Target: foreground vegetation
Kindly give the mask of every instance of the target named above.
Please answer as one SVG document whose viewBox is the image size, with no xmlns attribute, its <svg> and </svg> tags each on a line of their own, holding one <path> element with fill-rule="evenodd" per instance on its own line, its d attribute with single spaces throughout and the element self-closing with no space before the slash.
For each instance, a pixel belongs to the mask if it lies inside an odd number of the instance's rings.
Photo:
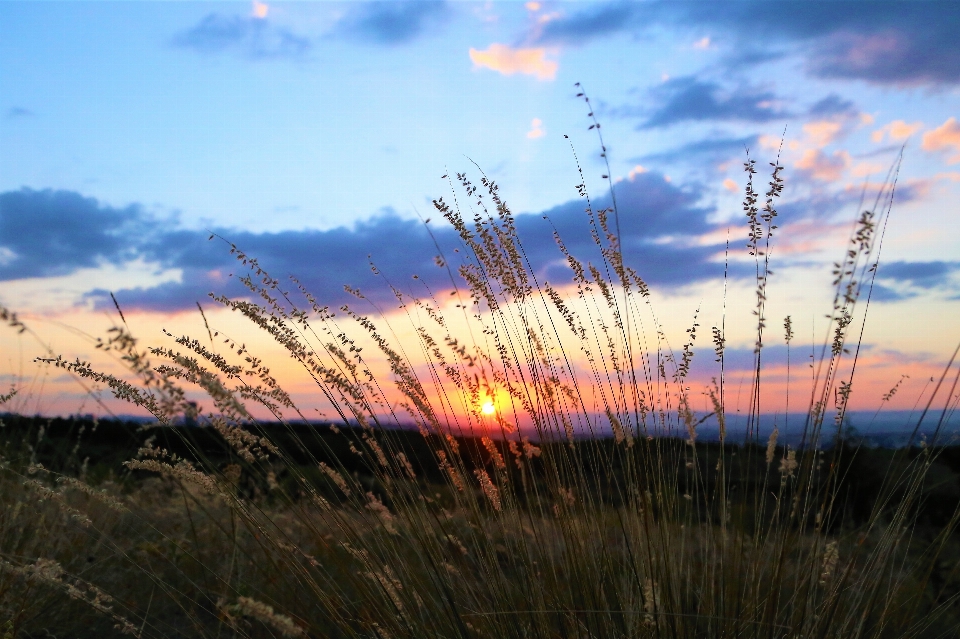
<svg viewBox="0 0 960 639">
<path fill-rule="evenodd" d="M 295 425 L 309 421 L 260 359 L 235 342 L 218 352 L 213 326 L 203 340 L 169 335 L 165 346 L 143 349 L 121 322 L 100 345 L 130 369 L 124 378 L 100 372 L 84 361 L 52 357 L 45 362 L 151 412 L 159 426 L 145 431 L 127 428 L 122 445 L 138 447 L 118 468 L 117 446 L 96 457 L 80 450 L 96 441 L 93 426 L 51 445 L 46 433 L 7 438 L 2 490 L 0 617 L 11 636 L 130 634 L 145 637 L 831 637 L 954 637 L 960 624 L 957 537 L 957 453 L 937 439 L 898 451 L 863 451 L 844 444 L 839 437 L 852 387 L 857 348 L 846 337 L 866 315 L 857 305 L 869 295 L 878 255 L 877 233 L 892 204 L 892 190 L 881 190 L 872 208 L 861 212 L 835 276 L 831 324 L 813 372 L 801 447 L 758 435 L 770 249 L 782 179 L 776 162 L 764 197 L 754 190 L 755 165 L 748 159 L 744 208 L 757 275 L 755 374 L 746 436 L 727 441 L 723 324 L 711 328 L 718 375 L 707 393 L 714 409 L 708 416 L 693 414 L 689 384 L 696 320 L 680 350 L 671 350 L 653 311 L 647 285 L 620 253 L 617 205 L 597 210 L 581 183 L 586 223 L 599 249 L 589 264 L 556 243 L 574 278 L 568 294 L 538 280 L 495 183 L 456 175 L 453 204 L 437 199 L 436 209 L 460 234 L 462 250 L 436 259 L 450 274 L 457 307 L 442 304 L 427 288 L 419 299 L 392 288 L 417 337 L 395 344 L 393 319 L 355 289 L 356 303 L 332 312 L 301 288 L 294 294 L 235 246 L 253 301 L 215 298 L 276 340 L 315 383 L 337 417 L 329 432 Z M 698 442 L 698 429 L 709 418 L 718 426 L 719 443 Z M 247 407 L 253 403 L 275 415 L 277 426 L 259 426 Z M 952 359 L 927 407 L 950 382 Z M 8 310 L 2 313 L 13 328 L 26 328 Z M 788 345 L 794 334 L 788 317 L 782 335 Z M 377 358 L 360 353 L 368 343 L 378 350 Z"/>
</svg>

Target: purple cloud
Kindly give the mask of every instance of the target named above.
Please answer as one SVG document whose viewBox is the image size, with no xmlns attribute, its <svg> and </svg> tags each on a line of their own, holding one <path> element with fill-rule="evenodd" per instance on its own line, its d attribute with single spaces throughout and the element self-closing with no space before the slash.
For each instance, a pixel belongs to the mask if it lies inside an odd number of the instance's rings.
<svg viewBox="0 0 960 639">
<path fill-rule="evenodd" d="M 312 45 L 309 39 L 293 32 L 286 28 L 273 25 L 268 19 L 250 16 L 228 15 L 213 13 L 206 16 L 195 26 L 174 36 L 172 45 L 206 55 L 229 52 L 238 54 L 251 59 L 298 59 L 304 57 L 310 50 Z"/>
<path fill-rule="evenodd" d="M 448 8 L 445 2 L 432 0 L 404 0 L 386 2 L 382 1 L 359 4 L 351 7 L 338 25 L 334 33 L 383 45 L 397 45 L 409 43 L 427 32 L 430 27 L 440 24 L 448 12 Z"/>
<path fill-rule="evenodd" d="M 213 291 L 237 298 L 248 294 L 237 278 L 246 272 L 221 241 L 207 242 L 208 233 L 157 222 L 137 204 L 119 210 L 72 192 L 23 190 L 0 195 L 0 280 L 68 274 L 80 268 L 106 263 L 120 264 L 138 258 L 164 269 L 180 269 L 182 280 L 153 287 L 114 291 L 124 307 L 171 311 L 190 307 Z M 466 253 L 457 232 L 439 218 L 431 223 L 433 239 L 421 222 L 402 218 L 388 208 L 375 217 L 349 227 L 272 233 L 214 229 L 283 282 L 293 274 L 325 304 L 337 305 L 352 298 L 342 288 L 346 283 L 383 302 L 393 298 L 384 278 L 405 293 L 424 295 L 424 283 L 435 291 L 451 287 L 448 272 L 435 266 L 436 240 L 446 259 L 455 264 Z M 699 203 L 704 192 L 697 185 L 682 187 L 667 182 L 661 174 L 650 172 L 616 184 L 620 229 L 626 260 L 651 284 L 681 285 L 722 275 L 722 264 L 713 260 L 722 247 L 699 245 L 697 236 L 715 229 L 708 219 L 713 210 Z M 584 200 L 578 198 L 543 213 L 516 215 L 516 227 L 528 258 L 539 277 L 560 285 L 572 276 L 552 236 L 555 227 L 573 254 L 599 264 L 600 256 L 591 234 Z M 88 293 L 97 303 L 110 304 L 106 290 Z M 595 199 L 596 208 L 609 205 L 609 195 Z M 382 273 L 378 276 L 371 271 L 370 259 Z"/>
<path fill-rule="evenodd" d="M 774 2 L 752 0 L 732 3 L 649 2 L 637 3 L 615 2 L 592 6 L 551 22 L 532 38 L 542 43 L 583 44 L 593 39 L 619 32 L 648 34 L 652 26 L 670 25 L 689 30 L 719 29 L 734 37 L 736 52 L 726 61 L 733 69 L 746 64 L 766 61 L 781 55 L 784 47 L 793 47 L 806 58 L 808 71 L 815 76 L 861 79 L 881 84 L 960 84 L 960 38 L 955 37 L 960 29 L 960 3 L 947 1 L 911 2 L 882 1 Z M 758 33 L 771 44 L 757 51 Z"/>
</svg>

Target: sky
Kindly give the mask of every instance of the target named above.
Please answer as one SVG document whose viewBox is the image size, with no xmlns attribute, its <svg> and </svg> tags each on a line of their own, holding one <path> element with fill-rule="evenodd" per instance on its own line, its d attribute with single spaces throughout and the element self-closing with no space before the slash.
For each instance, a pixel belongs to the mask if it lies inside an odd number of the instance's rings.
<svg viewBox="0 0 960 639">
<path fill-rule="evenodd" d="M 627 261 L 651 285 L 659 318 L 676 346 L 696 316 L 701 328 L 696 373 L 701 382 L 711 377 L 709 331 L 726 309 L 732 380 L 753 361 L 752 280 L 745 253 L 744 159 L 756 158 L 761 185 L 779 152 L 784 180 L 767 315 L 772 327 L 793 316 L 801 353 L 822 342 L 831 296 L 831 264 L 841 257 L 861 200 L 868 206 L 890 167 L 903 157 L 864 336 L 855 406 L 869 409 L 906 374 L 892 407 L 911 409 L 960 340 L 960 23 L 957 2 L 433 2 L 0 2 L 0 305 L 18 313 L 34 333 L 0 332 L 0 385 L 23 389 L 17 410 L 52 414 L 97 409 L 71 379 L 32 361 L 47 352 L 95 359 L 92 339 L 118 321 L 110 294 L 115 296 L 134 332 L 146 343 L 162 343 L 160 328 L 200 334 L 199 301 L 223 330 L 248 331 L 207 294 L 244 295 L 227 242 L 235 243 L 277 277 L 294 276 L 332 308 L 350 299 L 342 285 L 359 286 L 380 304 L 392 296 L 372 278 L 368 258 L 398 283 L 416 274 L 438 291 L 450 284 L 433 264 L 435 249 L 423 219 L 444 248 L 456 245 L 456 233 L 437 216 L 431 201 L 451 195 L 448 174 L 487 175 L 498 183 L 537 272 L 561 287 L 571 281 L 543 215 L 547 215 L 574 252 L 590 250 L 577 173 L 598 203 L 608 202 L 610 186 L 590 112 L 601 122 Z M 771 338 L 769 365 L 775 377 L 785 360 L 786 346 Z M 731 245 L 727 298 L 722 297 L 726 239 Z M 309 392 L 290 372 L 291 387 Z"/>
</svg>

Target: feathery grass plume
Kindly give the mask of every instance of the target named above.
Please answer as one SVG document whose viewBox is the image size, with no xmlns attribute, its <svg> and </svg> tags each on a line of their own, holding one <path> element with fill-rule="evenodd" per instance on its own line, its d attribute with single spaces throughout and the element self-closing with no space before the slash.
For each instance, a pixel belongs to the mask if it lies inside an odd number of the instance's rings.
<svg viewBox="0 0 960 639">
<path fill-rule="evenodd" d="M 775 426 L 771 432 L 767 444 L 765 458 L 766 464 L 769 466 L 773 461 L 775 457 L 779 432 L 778 428 Z"/>
<path fill-rule="evenodd" d="M 499 489 L 494 485 L 487 472 L 482 469 L 476 469 L 474 472 L 480 484 L 482 490 L 484 494 L 490 502 L 494 509 L 499 512 L 502 508 Z"/>
<path fill-rule="evenodd" d="M 219 607 L 231 621 L 235 621 L 232 616 L 249 617 L 271 627 L 285 637 L 302 637 L 307 635 L 290 617 L 276 612 L 272 606 L 248 597 L 240 596 L 235 604 L 229 605 L 223 604 Z"/>
</svg>

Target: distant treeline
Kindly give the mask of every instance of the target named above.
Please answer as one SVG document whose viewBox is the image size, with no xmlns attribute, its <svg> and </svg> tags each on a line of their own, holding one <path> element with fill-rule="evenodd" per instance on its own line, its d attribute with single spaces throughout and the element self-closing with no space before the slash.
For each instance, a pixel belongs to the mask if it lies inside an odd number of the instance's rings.
<svg viewBox="0 0 960 639">
<path fill-rule="evenodd" d="M 149 475 L 140 471 L 132 473 L 123 466 L 145 445 L 163 449 L 204 469 L 218 471 L 233 463 L 245 467 L 244 475 L 253 478 L 258 474 L 214 428 L 185 424 L 163 427 L 140 422 L 84 417 L 52 418 L 6 414 L 0 415 L 0 454 L 9 467 L 22 468 L 34 462 L 56 473 L 85 476 L 89 481 L 137 482 Z M 923 454 L 932 456 L 918 522 L 942 526 L 960 505 L 960 445 L 895 450 L 857 446 L 855 441 L 843 440 L 838 447 L 819 452 L 818 464 L 835 465 L 845 519 L 853 523 L 867 521 L 886 476 L 899 472 L 909 461 Z M 245 426 L 245 430 L 266 438 L 279 450 L 283 459 L 258 460 L 254 467 L 273 470 L 276 481 L 285 482 L 291 464 L 306 470 L 302 473 L 322 484 L 325 476 L 316 470 L 320 462 L 334 464 L 365 482 L 374 493 L 379 491 L 369 466 L 376 463 L 364 437 L 371 435 L 360 428 L 332 428 L 327 424 L 261 424 Z M 580 440 L 574 443 L 575 458 L 605 474 L 597 480 L 608 486 L 607 496 L 613 505 L 625 500 L 618 487 L 628 483 L 620 480 L 625 472 L 636 472 L 638 455 L 647 461 L 640 463 L 676 474 L 677 491 L 691 491 L 689 464 L 699 465 L 702 491 L 715 491 L 714 477 L 721 448 L 717 442 L 699 442 L 693 447 L 663 440 L 640 440 L 630 453 L 612 439 Z M 741 500 L 749 500 L 780 481 L 779 458 L 768 464 L 765 444 L 726 446 L 724 456 L 741 470 L 730 491 Z M 437 464 L 436 451 L 441 448 L 435 435 L 424 436 L 414 430 L 392 430 L 374 434 L 389 457 L 401 452 L 414 467 L 419 481 L 442 483 L 443 470 Z M 490 447 L 478 438 L 456 438 L 468 470 L 492 464 Z M 511 468 L 514 456 L 524 450 L 514 442 L 494 441 L 494 445 Z M 541 479 L 548 475 L 537 457 L 524 466 L 533 469 Z M 539 443 L 538 447 L 571 446 L 568 442 Z"/>
</svg>

